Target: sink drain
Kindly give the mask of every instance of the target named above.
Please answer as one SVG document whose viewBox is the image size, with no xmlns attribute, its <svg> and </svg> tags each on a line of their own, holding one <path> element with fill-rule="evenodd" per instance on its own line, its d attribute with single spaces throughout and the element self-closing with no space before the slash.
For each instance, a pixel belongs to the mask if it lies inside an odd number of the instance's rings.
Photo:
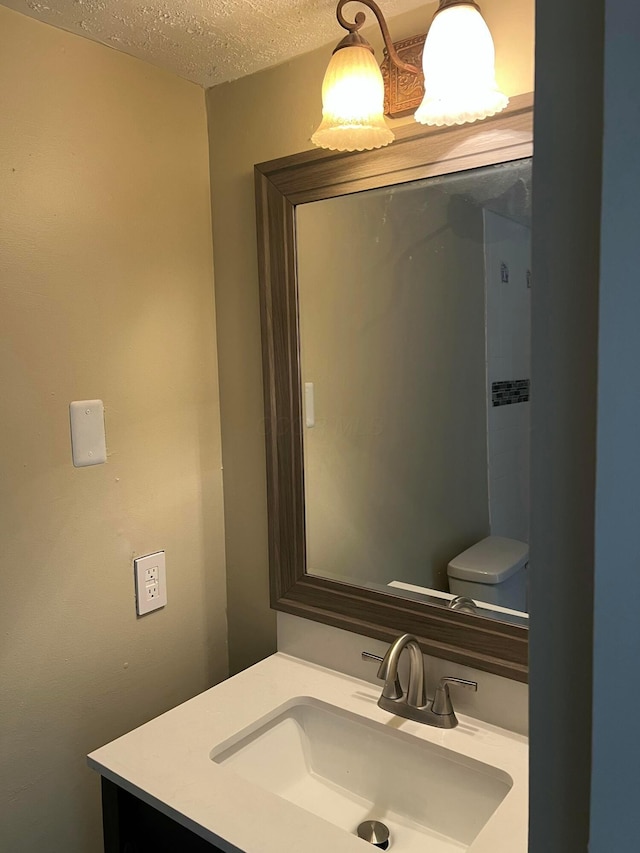
<svg viewBox="0 0 640 853">
<path fill-rule="evenodd" d="M 379 821 L 373 820 L 368 820 L 358 825 L 357 832 L 358 837 L 383 850 L 387 850 L 390 845 L 390 838 L 389 831 L 386 825 Z"/>
</svg>

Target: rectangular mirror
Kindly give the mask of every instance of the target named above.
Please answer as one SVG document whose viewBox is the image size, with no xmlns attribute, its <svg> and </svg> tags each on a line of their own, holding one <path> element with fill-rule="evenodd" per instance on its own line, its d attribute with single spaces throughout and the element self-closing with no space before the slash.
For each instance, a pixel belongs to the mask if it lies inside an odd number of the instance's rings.
<svg viewBox="0 0 640 853">
<path fill-rule="evenodd" d="M 305 428 L 303 432 L 307 573 L 359 585 L 448 603 L 461 595 L 487 616 L 526 624 L 529 471 L 530 277 L 531 158 L 509 162 L 299 205 L 296 209 L 296 247 L 301 374 Z M 483 548 L 489 552 L 484 566 L 478 564 Z"/>
<path fill-rule="evenodd" d="M 271 595 L 274 608 L 389 641 L 403 630 L 417 635 L 424 651 L 523 681 L 527 678 L 526 581 L 528 505 L 529 206 L 532 146 L 532 97 L 520 96 L 502 114 L 478 124 L 442 129 L 404 126 L 389 149 L 353 154 L 313 151 L 256 166 L 256 181 L 265 391 Z"/>
</svg>

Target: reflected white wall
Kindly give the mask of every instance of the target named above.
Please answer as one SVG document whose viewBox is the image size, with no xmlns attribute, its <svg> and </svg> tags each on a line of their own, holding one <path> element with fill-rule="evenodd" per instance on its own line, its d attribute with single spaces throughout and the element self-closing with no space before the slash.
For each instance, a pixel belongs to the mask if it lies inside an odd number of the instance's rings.
<svg viewBox="0 0 640 853">
<path fill-rule="evenodd" d="M 529 379 L 531 338 L 530 307 L 530 227 L 488 210 L 484 210 L 486 286 L 486 324 L 488 399 L 491 400 L 491 387 L 494 382 Z M 491 534 L 529 542 L 529 492 L 530 402 L 520 402 L 511 405 L 488 406 L 489 501 Z"/>
</svg>

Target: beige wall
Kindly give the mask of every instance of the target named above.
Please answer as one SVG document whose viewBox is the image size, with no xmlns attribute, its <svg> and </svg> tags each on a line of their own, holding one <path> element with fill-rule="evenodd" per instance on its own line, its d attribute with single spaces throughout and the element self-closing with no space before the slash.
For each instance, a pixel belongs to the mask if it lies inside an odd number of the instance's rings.
<svg viewBox="0 0 640 853">
<path fill-rule="evenodd" d="M 85 767 L 85 753 L 209 686 L 226 675 L 225 587 L 207 139 L 204 94 L 198 87 L 117 52 L 41 24 L 0 7 L 0 573 L 0 848 L 13 853 L 89 853 L 100 850 L 99 778 Z M 68 418 L 69 401 L 95 397 L 105 400 L 109 461 L 103 466 L 75 470 L 71 463 Z M 166 549 L 169 599 L 166 609 L 136 620 L 131 558 L 159 549 Z"/>
<path fill-rule="evenodd" d="M 263 72 L 210 90 L 207 94 L 210 139 L 221 404 L 225 475 L 225 511 L 228 587 L 230 665 L 236 671 L 271 652 L 275 646 L 275 618 L 268 605 L 268 576 L 264 442 L 260 427 L 262 415 L 262 387 L 253 182 L 253 164 L 310 148 L 309 138 L 321 118 L 320 84 L 333 44 L 324 48 Z M 496 41 L 498 81 L 509 95 L 533 90 L 534 0 L 483 0 L 482 9 Z M 418 11 L 396 18 L 391 27 L 394 39 L 425 31 L 437 4 L 431 2 Z M 343 32 L 336 24 L 336 43 Z"/>
</svg>

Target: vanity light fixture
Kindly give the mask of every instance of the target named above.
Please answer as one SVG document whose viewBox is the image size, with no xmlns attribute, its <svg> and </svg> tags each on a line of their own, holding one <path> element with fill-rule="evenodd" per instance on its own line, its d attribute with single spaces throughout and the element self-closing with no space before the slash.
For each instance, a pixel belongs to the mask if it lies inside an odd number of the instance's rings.
<svg viewBox="0 0 640 853">
<path fill-rule="evenodd" d="M 437 126 L 461 124 L 486 118 L 504 110 L 509 99 L 498 90 L 495 77 L 495 52 L 492 37 L 476 3 L 471 0 L 440 0 L 424 45 L 422 61 L 426 93 L 414 116 L 417 122 Z M 366 19 L 364 12 L 358 12 L 353 22 L 346 21 L 342 9 L 350 0 L 338 0 L 336 14 L 339 24 L 349 32 L 337 45 L 327 68 L 322 86 L 323 120 L 310 140 L 319 147 L 349 151 L 379 148 L 393 142 L 394 136 L 383 116 L 384 83 L 371 46 L 359 32 Z M 392 42 L 384 16 L 374 0 L 354 0 L 371 9 L 379 23 L 389 60 L 403 72 L 418 74 L 419 68 L 402 60 Z"/>
</svg>

